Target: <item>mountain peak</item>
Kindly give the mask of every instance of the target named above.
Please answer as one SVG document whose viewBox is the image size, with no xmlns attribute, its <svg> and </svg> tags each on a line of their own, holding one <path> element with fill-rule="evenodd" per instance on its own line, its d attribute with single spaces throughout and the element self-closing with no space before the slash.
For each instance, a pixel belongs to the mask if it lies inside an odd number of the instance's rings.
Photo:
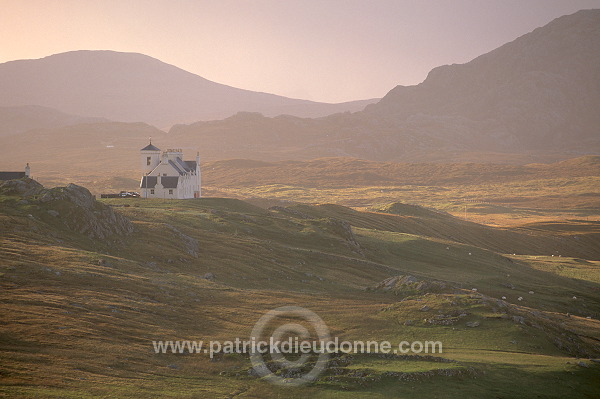
<svg viewBox="0 0 600 399">
<path fill-rule="evenodd" d="M 584 10 L 571 15 L 563 16 L 465 64 L 445 65 L 432 69 L 422 84 L 407 87 L 399 86 L 390 91 L 380 102 L 367 107 L 366 112 L 397 121 L 404 121 L 403 125 L 415 129 L 415 124 L 436 124 L 435 119 L 446 118 L 442 130 L 454 130 L 456 123 L 462 124 L 463 135 L 471 136 L 473 140 L 487 141 L 498 149 L 524 145 L 529 147 L 555 145 L 568 136 L 584 140 L 593 138 L 597 133 L 600 117 L 594 109 L 600 104 L 600 10 Z M 419 114 L 420 122 L 414 120 Z"/>
<path fill-rule="evenodd" d="M 48 56 L 40 59 L 11 61 L 0 65 L 0 106 L 38 105 L 53 108 L 69 114 L 102 117 L 113 120 L 132 122 L 142 121 L 162 127 L 168 127 L 177 123 L 188 123 L 200 120 L 221 119 L 241 111 L 258 112 L 271 116 L 287 113 L 305 117 L 317 117 L 345 111 L 357 111 L 375 100 L 336 104 L 327 104 L 295 99 L 240 89 L 213 82 L 144 54 L 120 52 L 109 50 L 78 50 Z"/>
</svg>

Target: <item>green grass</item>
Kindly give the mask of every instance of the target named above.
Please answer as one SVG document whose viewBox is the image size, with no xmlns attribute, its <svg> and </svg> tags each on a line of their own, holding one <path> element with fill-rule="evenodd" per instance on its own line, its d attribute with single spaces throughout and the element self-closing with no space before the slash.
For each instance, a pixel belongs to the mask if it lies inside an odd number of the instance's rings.
<svg viewBox="0 0 600 399">
<path fill-rule="evenodd" d="M 434 184 L 380 185 L 354 186 L 349 184 L 342 187 L 325 184 L 321 186 L 282 184 L 261 184 L 209 187 L 225 195 L 240 198 L 276 200 L 318 204 L 333 203 L 353 207 L 366 208 L 386 206 L 386 204 L 399 202 L 436 208 L 453 214 L 474 221 L 497 225 L 514 225 L 532 221 L 574 218 L 597 220 L 600 215 L 600 207 L 597 196 L 598 176 L 584 176 L 565 178 L 557 177 L 531 180 L 475 182 L 467 184 Z"/>
<path fill-rule="evenodd" d="M 556 246 L 556 227 L 536 226 L 518 229 L 495 229 L 461 221 L 446 215 L 407 211 L 401 207 L 398 215 L 358 211 L 338 206 L 294 206 L 295 213 L 269 211 L 239 200 L 213 198 L 185 201 L 126 199 L 102 200 L 134 222 L 133 234 L 95 241 L 72 231 L 47 213 L 47 204 L 19 204 L 16 197 L 0 197 L 0 304 L 1 394 L 11 397 L 292 397 L 352 398 L 357 397 L 591 397 L 598 392 L 596 363 L 587 368 L 575 366 L 577 350 L 594 353 L 600 334 L 600 302 L 597 260 L 585 260 L 594 257 L 595 228 L 572 225 L 580 238 L 578 245 L 567 245 L 577 257 L 538 256 Z M 222 340 L 248 337 L 255 322 L 266 311 L 284 305 L 304 306 L 318 313 L 337 337 L 354 340 L 443 340 L 446 363 L 423 360 L 383 359 L 356 355 L 338 379 L 327 380 L 328 373 L 314 385 L 289 389 L 274 386 L 243 373 L 251 366 L 245 356 L 230 356 L 213 363 L 204 355 L 153 354 L 151 340 L 180 339 Z M 450 288 L 447 292 L 412 294 L 406 298 L 373 288 L 385 278 L 402 274 L 426 280 L 444 280 Z M 430 323 L 437 315 L 467 314 L 449 326 Z M 464 375 L 418 374 L 439 369 L 475 370 Z M 377 381 L 370 382 L 348 374 L 361 369 Z M 386 372 L 408 373 L 406 381 L 390 376 Z M 520 249 L 520 255 L 506 255 L 511 244 Z M 351 234 L 336 220 L 346 220 L 352 227 Z M 507 295 L 506 305 L 497 305 L 501 295 Z M 525 323 L 514 322 L 512 316 L 525 317 Z M 561 349 L 554 343 L 556 337 L 565 341 Z M 215 281 L 204 279 L 205 273 L 213 273 Z M 468 327 L 466 322 L 479 321 L 478 327 Z M 572 234 L 564 224 L 560 234 Z"/>
</svg>

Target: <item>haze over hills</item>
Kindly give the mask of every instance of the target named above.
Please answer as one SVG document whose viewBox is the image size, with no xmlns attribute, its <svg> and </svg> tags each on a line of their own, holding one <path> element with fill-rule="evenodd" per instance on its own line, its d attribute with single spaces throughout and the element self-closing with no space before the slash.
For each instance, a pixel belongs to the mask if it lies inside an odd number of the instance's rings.
<svg viewBox="0 0 600 399">
<path fill-rule="evenodd" d="M 173 126 L 168 134 L 148 125 L 117 123 L 86 123 L 65 127 L 63 123 L 46 126 L 27 125 L 36 130 L 0 141 L 6 153 L 0 161 L 0 168 L 14 169 L 14 162 L 45 160 L 37 169 L 43 169 L 53 162 L 45 158 L 49 148 L 59 147 L 63 157 L 70 156 L 70 162 L 88 163 L 103 154 L 122 163 L 130 162 L 137 169 L 137 150 L 153 135 L 159 147 L 180 147 L 192 152 L 200 151 L 203 160 L 242 158 L 267 161 L 312 159 L 324 157 L 347 157 L 390 162 L 475 162 L 512 163 L 551 162 L 600 152 L 600 26 L 600 10 L 589 10 L 562 17 L 466 64 L 439 67 L 433 70 L 424 82 L 415 86 L 395 88 L 378 103 L 370 105 L 362 112 L 336 114 L 314 119 L 283 115 L 269 118 L 258 113 L 241 112 L 225 119 Z M 0 101 L 24 102 L 25 93 L 12 93 L 18 85 L 14 76 L 34 76 L 29 84 L 47 91 L 36 91 L 38 98 L 79 107 L 77 115 L 90 115 L 82 109 L 102 105 L 106 113 L 121 112 L 116 119 L 140 119 L 142 114 L 157 119 L 196 112 L 208 112 L 220 97 L 224 108 L 232 105 L 220 94 L 241 93 L 248 99 L 262 98 L 270 104 L 281 97 L 242 91 L 218 85 L 143 55 L 86 51 L 61 54 L 40 60 L 17 61 L 0 65 Z M 211 93 L 215 96 L 206 107 L 188 99 Z M 188 97 L 178 97 L 174 87 L 186 85 Z M 87 83 L 90 62 L 97 77 Z M 37 73 L 53 71 L 50 81 Z M 63 85 L 68 88 L 63 96 L 56 95 Z M 137 111 L 127 114 L 132 103 Z M 155 96 L 158 88 L 165 92 Z"/>
<path fill-rule="evenodd" d="M 600 390 L 600 115 L 600 10 L 566 16 L 468 63 L 435 68 L 420 85 L 394 88 L 384 99 L 361 110 L 311 118 L 278 114 L 278 109 L 325 112 L 338 106 L 289 99 L 222 86 L 140 54 L 86 51 L 0 65 L 0 180 L 0 209 L 0 398 L 295 398 L 344 399 L 377 398 L 595 398 Z M 132 44 L 138 24 L 157 27 L 147 22 L 150 7 L 103 5 L 93 13 L 91 4 L 59 9 L 68 19 L 93 27 L 103 35 L 108 26 L 122 42 Z M 12 18 L 36 40 L 34 25 L 69 32 L 69 21 L 48 17 L 49 8 L 38 25 Z M 168 20 L 184 26 L 176 5 L 160 6 L 159 24 Z M 260 30 L 257 16 L 277 7 L 251 6 L 257 15 L 237 11 L 236 15 Z M 358 19 L 394 39 L 384 20 L 359 13 Z M 338 29 L 348 31 L 346 8 L 330 1 Z M 223 113 L 226 119 L 181 124 L 199 112 Z M 451 4 L 451 9 L 466 8 L 468 21 L 483 22 L 472 3 Z M 203 19 L 233 30 L 225 15 L 212 12 Z M 321 3 L 301 6 L 313 15 L 324 10 Z M 316 19 L 307 18 L 314 38 L 326 38 L 315 27 Z M 193 37 L 171 34 L 172 24 L 159 32 L 166 38 Z M 376 61 L 371 52 L 356 52 L 361 61 Z M 447 29 L 415 19 L 426 30 Z M 266 114 L 237 110 L 263 106 Z M 288 18 L 275 21 L 293 33 Z M 160 37 L 145 36 L 156 49 Z M 180 10 L 200 21 L 187 5 Z M 362 25 L 353 34 L 372 34 Z M 341 40 L 333 35 L 336 58 Z M 398 27 L 397 15 L 389 13 L 391 24 Z M 126 32 L 114 16 L 124 16 Z M 22 179 L 9 171 L 27 170 Z M 513 17 L 526 8 L 514 6 Z"/>
<path fill-rule="evenodd" d="M 104 123 L 88 123 L 36 130 L 0 137 L 0 146 L 3 150 L 3 156 L 0 160 L 0 170 L 16 170 L 23 167 L 26 161 L 32 165 L 32 175 L 35 179 L 53 176 L 57 178 L 61 176 L 76 180 L 80 177 L 129 175 L 133 169 L 138 176 L 140 143 L 147 143 L 148 137 L 152 137 L 161 142 L 166 142 L 161 138 L 167 135 L 163 131 L 144 123 L 102 122 Z"/>
<path fill-rule="evenodd" d="M 382 163 L 346 158 L 324 158 L 307 161 L 290 161 L 268 162 L 238 159 L 209 162 L 205 163 L 207 171 L 204 181 L 206 185 L 234 188 L 255 185 L 259 186 L 273 184 L 319 188 L 338 188 L 375 186 L 426 185 L 442 186 L 483 184 L 491 182 L 501 183 L 559 178 L 595 177 L 600 175 L 600 156 L 587 156 L 554 163 L 546 164 L 511 165 L 462 163 L 453 164 L 425 163 Z"/>
<path fill-rule="evenodd" d="M 84 117 L 66 114 L 51 108 L 36 106 L 14 106 L 12 107 L 0 107 L 0 136 L 6 136 L 25 132 L 38 129 L 49 129 L 86 123 L 94 123 L 109 122 L 103 118 Z"/>
<path fill-rule="evenodd" d="M 482 152 L 519 153 L 533 151 L 564 151 L 575 155 L 598 152 L 600 148 L 600 56 L 600 10 L 587 10 L 559 18 L 546 25 L 468 63 L 434 68 L 422 84 L 407 87 L 399 86 L 388 93 L 380 102 L 368 106 L 363 112 L 334 115 L 316 120 L 287 117 L 265 118 L 255 115 L 242 115 L 219 122 L 201 122 L 186 126 L 174 126 L 169 133 L 181 140 L 198 140 L 209 152 L 220 143 L 226 143 L 231 156 L 238 157 L 240 152 L 246 152 L 246 158 L 268 159 L 273 154 L 283 154 L 279 159 L 306 159 L 325 156 L 349 156 L 380 161 L 435 160 L 445 160 L 457 153 Z"/>
<path fill-rule="evenodd" d="M 241 111 L 260 112 L 270 116 L 289 114 L 306 117 L 317 117 L 345 111 L 359 111 L 374 100 L 368 100 L 337 104 L 320 103 L 239 89 L 210 81 L 199 76 L 142 54 L 110 51 L 74 51 L 50 56 L 41 59 L 12 61 L 0 64 L 0 106 L 37 105 L 54 108 L 66 113 L 107 118 L 116 121 L 149 123 L 164 128 L 179 123 L 225 118 Z"/>
<path fill-rule="evenodd" d="M 570 148 L 598 143 L 600 120 L 598 110 L 600 103 L 600 10 L 589 10 L 556 19 L 549 24 L 462 65 L 447 65 L 433 69 L 423 83 L 410 87 L 398 86 L 387 94 L 378 104 L 367 107 L 366 117 L 379 118 L 404 129 L 419 130 L 433 135 L 436 124 L 440 135 L 445 133 L 456 138 L 462 137 L 475 141 L 474 146 L 514 150 L 524 146 L 528 148 L 556 148 L 568 143 Z"/>
</svg>

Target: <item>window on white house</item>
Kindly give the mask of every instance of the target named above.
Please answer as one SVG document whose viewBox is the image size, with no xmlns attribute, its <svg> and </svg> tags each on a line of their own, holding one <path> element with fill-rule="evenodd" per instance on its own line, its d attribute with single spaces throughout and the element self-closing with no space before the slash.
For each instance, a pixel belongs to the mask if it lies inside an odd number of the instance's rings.
<svg viewBox="0 0 600 399">
<path fill-rule="evenodd" d="M 150 165 L 151 163 L 151 157 L 147 157 L 147 165 Z"/>
<path fill-rule="evenodd" d="M 173 193 L 173 189 L 169 189 L 169 194 L 172 195 Z"/>
<path fill-rule="evenodd" d="M 152 188 L 150 191 L 151 194 L 154 194 L 155 192 L 154 188 L 153 190 Z"/>
</svg>

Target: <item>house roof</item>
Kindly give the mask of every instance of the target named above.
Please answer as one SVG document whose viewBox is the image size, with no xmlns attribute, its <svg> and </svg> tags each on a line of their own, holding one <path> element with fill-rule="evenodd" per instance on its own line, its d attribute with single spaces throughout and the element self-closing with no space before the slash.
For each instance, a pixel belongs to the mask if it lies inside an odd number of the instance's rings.
<svg viewBox="0 0 600 399">
<path fill-rule="evenodd" d="M 181 159 L 182 158 L 177 158 L 176 160 L 178 164 L 179 165 L 187 172 L 191 171 L 189 167 L 186 162 Z"/>
<path fill-rule="evenodd" d="M 18 179 L 26 177 L 26 173 L 24 172 L 0 172 L 0 180 L 9 180 Z"/>
<path fill-rule="evenodd" d="M 196 162 L 194 161 L 184 161 L 177 157 L 174 161 L 169 159 L 168 163 L 181 175 L 185 174 L 187 172 L 195 172 L 196 170 Z"/>
<path fill-rule="evenodd" d="M 164 188 L 173 189 L 177 188 L 178 184 L 179 176 L 161 176 L 161 183 Z M 157 176 L 143 176 L 142 180 L 140 184 L 140 188 L 155 188 L 157 184 Z"/>
<path fill-rule="evenodd" d="M 160 149 L 150 143 L 150 144 L 145 147 L 139 151 L 160 151 Z"/>
<path fill-rule="evenodd" d="M 168 163 L 181 175 L 185 174 L 186 171 L 185 170 L 179 163 L 176 163 L 171 160 L 169 160 Z"/>
</svg>

